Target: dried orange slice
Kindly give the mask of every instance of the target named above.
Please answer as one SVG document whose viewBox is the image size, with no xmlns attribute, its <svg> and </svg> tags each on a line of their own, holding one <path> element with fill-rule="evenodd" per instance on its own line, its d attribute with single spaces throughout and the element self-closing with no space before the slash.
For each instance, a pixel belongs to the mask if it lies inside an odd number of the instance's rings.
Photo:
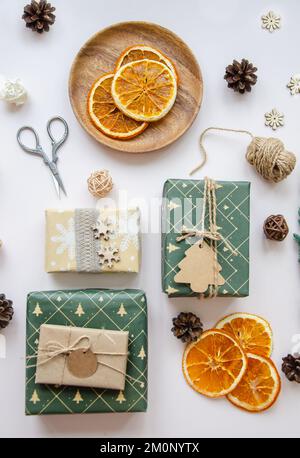
<svg viewBox="0 0 300 458">
<path fill-rule="evenodd" d="M 215 398 L 225 396 L 237 387 L 246 371 L 247 365 L 247 358 L 242 348 L 234 338 L 225 332 L 217 329 L 205 331 L 197 341 L 190 344 L 186 347 L 183 358 L 183 372 L 186 380 L 194 390 L 208 397 Z"/>
<path fill-rule="evenodd" d="M 215 326 L 215 328 L 224 330 L 234 337 L 240 344 L 246 353 L 252 353 L 266 357 L 270 357 L 272 353 L 273 345 L 272 330 L 268 322 L 262 318 L 258 316 L 246 313 L 234 313 L 220 320 Z"/>
<path fill-rule="evenodd" d="M 108 136 L 116 139 L 125 140 L 130 139 L 138 135 L 144 131 L 148 125 L 147 123 L 133 120 L 122 113 L 115 105 L 111 92 L 111 87 L 114 75 L 115 74 L 106 74 L 97 79 L 90 90 L 88 97 L 88 112 L 95 126 Z"/>
<path fill-rule="evenodd" d="M 111 89 L 113 98 L 118 108 L 126 115 L 138 121 L 152 122 L 163 118 L 171 109 L 175 101 L 177 93 L 177 85 L 176 78 L 172 71 L 164 64 L 160 62 L 147 59 L 131 62 L 121 67 L 114 76 Z"/>
<path fill-rule="evenodd" d="M 260 412 L 266 410 L 272 406 L 278 398 L 281 388 L 281 381 L 277 370 L 273 362 L 269 358 L 265 358 L 261 356 L 249 353 L 247 356 L 248 358 L 248 366 L 244 376 L 239 384 L 227 397 L 230 402 L 239 407 L 250 412 Z"/>
<path fill-rule="evenodd" d="M 170 68 L 178 80 L 177 72 L 175 66 L 172 61 L 161 52 L 157 49 L 146 45 L 137 45 L 128 48 L 122 53 L 117 61 L 116 66 L 116 71 L 118 71 L 121 66 L 125 65 L 130 62 L 146 59 L 157 61 L 164 63 L 166 66 Z"/>
</svg>

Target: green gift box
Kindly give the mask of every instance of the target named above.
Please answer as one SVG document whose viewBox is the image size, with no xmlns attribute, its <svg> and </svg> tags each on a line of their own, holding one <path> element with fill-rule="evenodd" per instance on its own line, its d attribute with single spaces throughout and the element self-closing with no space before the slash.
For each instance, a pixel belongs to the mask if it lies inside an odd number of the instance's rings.
<svg viewBox="0 0 300 458">
<path fill-rule="evenodd" d="M 26 415 L 80 413 L 144 412 L 147 408 L 147 306 L 146 297 L 143 291 L 131 289 L 120 290 L 102 289 L 91 289 L 87 290 L 74 290 L 33 292 L 28 295 L 27 302 L 26 361 Z M 36 358 L 39 340 L 39 331 L 42 324 L 125 331 L 129 332 L 128 355 L 125 390 L 120 392 L 114 390 L 40 384 L 35 384 Z"/>
<path fill-rule="evenodd" d="M 250 214 L 250 182 L 232 182 L 218 181 L 215 186 L 216 208 L 216 224 L 218 232 L 222 237 L 217 243 L 217 260 L 221 268 L 221 275 L 225 281 L 223 285 L 218 287 L 216 296 L 227 297 L 244 297 L 249 295 L 249 236 Z M 165 183 L 163 193 L 162 216 L 162 290 L 171 297 L 199 296 L 191 289 L 189 284 L 175 282 L 174 278 L 180 270 L 179 263 L 184 259 L 187 249 L 198 239 L 190 238 L 179 242 L 178 238 L 182 233 L 184 227 L 192 228 L 199 231 L 205 214 L 203 229 L 209 230 L 209 215 L 206 207 L 203 214 L 205 184 L 203 180 L 168 179 Z M 229 245 L 238 252 L 235 257 Z M 203 294 L 208 297 L 208 290 Z"/>
</svg>

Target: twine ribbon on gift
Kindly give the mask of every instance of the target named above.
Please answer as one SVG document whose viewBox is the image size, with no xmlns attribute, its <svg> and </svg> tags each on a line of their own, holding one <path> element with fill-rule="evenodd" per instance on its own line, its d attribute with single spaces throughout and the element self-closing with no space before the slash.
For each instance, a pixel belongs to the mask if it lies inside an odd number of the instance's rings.
<svg viewBox="0 0 300 458">
<path fill-rule="evenodd" d="M 216 222 L 217 211 L 216 188 L 216 182 L 213 180 L 205 177 L 204 182 L 204 197 L 201 220 L 201 229 L 199 230 L 183 228 L 182 235 L 177 237 L 175 241 L 180 242 L 190 237 L 200 237 L 199 246 L 201 246 L 204 239 L 208 239 L 212 250 L 214 254 L 214 284 L 209 286 L 208 296 L 209 298 L 216 297 L 218 293 L 218 242 L 221 240 L 231 253 L 236 257 L 239 253 L 233 246 L 218 230 Z M 209 230 L 205 230 L 205 222 L 206 208 L 208 207 L 209 226 Z M 202 293 L 199 298 L 206 297 Z"/>
<path fill-rule="evenodd" d="M 82 335 L 75 340 L 72 344 L 66 346 L 57 341 L 49 341 L 45 348 L 39 348 L 37 352 L 33 355 L 26 356 L 26 359 L 38 358 L 42 354 L 46 353 L 46 358 L 37 362 L 36 364 L 32 365 L 26 366 L 27 369 L 31 368 L 35 368 L 43 365 L 51 361 L 59 356 L 67 356 L 73 352 L 78 350 L 82 350 L 84 352 L 91 350 L 93 354 L 97 356 L 127 356 L 128 352 L 124 353 L 120 352 L 105 352 L 101 351 L 97 352 L 91 349 L 92 347 L 92 341 L 90 337 L 86 335 Z M 133 377 L 129 376 L 126 372 L 119 369 L 115 367 L 98 360 L 98 364 L 104 366 L 117 372 L 121 374 L 127 378 L 135 382 L 139 382 L 141 387 L 144 388 L 144 383 Z M 99 333 L 103 335 L 113 343 L 116 343 L 111 337 L 106 334 Z M 81 344 L 84 340 L 88 340 L 86 345 Z M 70 336 L 72 329 L 70 326 Z"/>
<path fill-rule="evenodd" d="M 201 162 L 189 173 L 192 175 L 204 166 L 207 160 L 207 152 L 203 143 L 206 133 L 210 131 L 240 133 L 245 134 L 251 137 L 252 140 L 247 149 L 246 158 L 249 163 L 253 166 L 260 175 L 268 181 L 276 183 L 281 181 L 287 177 L 292 172 L 295 167 L 296 162 L 296 158 L 294 154 L 286 150 L 283 143 L 280 139 L 275 138 L 255 137 L 250 131 L 237 129 L 232 129 L 216 127 L 209 127 L 203 131 L 200 137 L 200 149 L 203 156 Z"/>
</svg>

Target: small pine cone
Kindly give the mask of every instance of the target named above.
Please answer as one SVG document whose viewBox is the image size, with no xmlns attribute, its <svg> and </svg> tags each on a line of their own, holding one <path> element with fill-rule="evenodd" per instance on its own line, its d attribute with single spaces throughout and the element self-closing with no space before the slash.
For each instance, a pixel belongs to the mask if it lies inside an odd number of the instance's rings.
<svg viewBox="0 0 300 458">
<path fill-rule="evenodd" d="M 22 17 L 25 21 L 27 27 L 39 33 L 43 33 L 44 31 L 49 32 L 50 25 L 54 24 L 55 20 L 55 15 L 52 13 L 56 10 L 52 5 L 45 0 L 36 1 L 32 0 L 31 4 L 27 4 L 24 8 L 24 13 Z"/>
<path fill-rule="evenodd" d="M 182 312 L 175 318 L 173 318 L 173 328 L 170 330 L 173 332 L 174 336 L 181 340 L 182 342 L 187 343 L 195 341 L 200 337 L 203 331 L 203 325 L 200 319 L 195 314 L 191 313 L 186 313 Z"/>
<path fill-rule="evenodd" d="M 300 358 L 296 358 L 290 354 L 288 356 L 282 359 L 283 360 L 282 369 L 283 372 L 286 376 L 289 381 L 293 382 L 300 383 Z"/>
<path fill-rule="evenodd" d="M 246 59 L 242 59 L 241 63 L 234 59 L 233 64 L 226 66 L 226 72 L 224 78 L 228 82 L 228 87 L 232 89 L 236 92 L 243 94 L 247 91 L 247 92 L 251 92 L 251 87 L 256 84 L 257 80 L 257 75 L 254 73 L 257 72 L 257 68 L 251 63 Z"/>
<path fill-rule="evenodd" d="M 6 299 L 6 298 L 4 294 L 0 294 L 0 328 L 5 328 L 9 323 L 13 316 L 14 312 L 12 305 L 13 304 L 11 300 Z"/>
</svg>

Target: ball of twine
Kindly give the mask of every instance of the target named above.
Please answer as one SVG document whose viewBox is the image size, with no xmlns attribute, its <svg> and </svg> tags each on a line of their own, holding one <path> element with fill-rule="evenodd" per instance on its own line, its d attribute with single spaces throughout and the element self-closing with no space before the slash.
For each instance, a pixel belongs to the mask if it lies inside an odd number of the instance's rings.
<svg viewBox="0 0 300 458">
<path fill-rule="evenodd" d="M 110 173 L 106 170 L 101 170 L 97 171 L 94 171 L 90 176 L 87 181 L 88 185 L 88 189 L 91 194 L 95 197 L 100 198 L 104 197 L 112 190 L 113 186 L 112 177 L 111 179 Z"/>
<path fill-rule="evenodd" d="M 233 129 L 211 126 L 203 131 L 200 137 L 200 148 L 203 156 L 201 161 L 190 173 L 191 176 L 193 174 L 204 166 L 207 160 L 207 152 L 203 144 L 204 138 L 208 131 L 227 132 L 245 134 L 251 137 L 252 140 L 247 149 L 246 158 L 250 165 L 253 165 L 256 170 L 261 176 L 267 180 L 275 183 L 279 182 L 288 177 L 295 167 L 296 163 L 296 157 L 293 153 L 286 150 L 285 149 L 283 142 L 278 139 L 274 138 L 255 137 L 250 131 L 238 129 Z"/>
<path fill-rule="evenodd" d="M 279 241 L 283 241 L 287 236 L 289 232 L 289 228 L 287 223 L 283 215 L 271 215 L 265 220 L 264 225 L 264 232 L 267 238 L 271 240 Z"/>
<path fill-rule="evenodd" d="M 294 154 L 286 150 L 282 141 L 275 138 L 254 137 L 248 148 L 246 156 L 248 162 L 253 165 L 259 174 L 269 181 L 277 183 L 288 177 L 295 167 L 296 162 L 296 158 Z"/>
</svg>

